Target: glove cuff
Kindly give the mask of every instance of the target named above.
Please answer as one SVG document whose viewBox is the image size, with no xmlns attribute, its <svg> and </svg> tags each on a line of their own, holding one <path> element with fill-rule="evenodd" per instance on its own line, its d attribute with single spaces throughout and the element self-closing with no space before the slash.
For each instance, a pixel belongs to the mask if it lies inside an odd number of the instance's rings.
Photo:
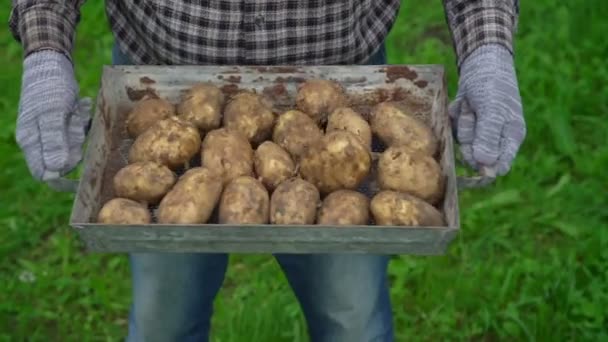
<svg viewBox="0 0 608 342">
<path fill-rule="evenodd" d="M 27 56 L 23 62 L 23 67 L 24 79 L 31 77 L 35 79 L 44 79 L 53 78 L 62 75 L 68 75 L 72 78 L 74 78 L 74 70 L 71 61 L 62 53 L 52 50 L 41 50 Z"/>
<path fill-rule="evenodd" d="M 475 49 L 464 61 L 460 73 L 461 79 L 465 80 L 469 78 L 469 76 L 480 73 L 491 72 L 492 70 L 513 71 L 514 67 L 514 63 L 513 56 L 509 50 L 500 44 L 487 44 Z"/>
</svg>

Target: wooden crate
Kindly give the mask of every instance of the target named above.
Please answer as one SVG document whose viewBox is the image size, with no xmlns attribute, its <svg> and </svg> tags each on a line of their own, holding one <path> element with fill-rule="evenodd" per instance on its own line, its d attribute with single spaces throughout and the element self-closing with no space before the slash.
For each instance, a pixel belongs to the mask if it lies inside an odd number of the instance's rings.
<svg viewBox="0 0 608 342">
<path fill-rule="evenodd" d="M 250 253 L 369 253 L 430 255 L 443 254 L 459 229 L 458 186 L 454 163 L 452 132 L 447 112 L 447 91 L 443 67 L 434 65 L 411 66 L 405 65 L 385 66 L 312 66 L 290 67 L 172 66 L 108 66 L 103 69 L 102 81 L 84 160 L 84 171 L 78 186 L 71 218 L 71 225 L 76 229 L 90 252 L 209 252 Z M 184 92 L 196 82 L 209 81 L 217 85 L 229 96 L 242 89 L 254 89 L 272 99 L 278 112 L 293 107 L 297 85 L 309 78 L 323 78 L 336 80 L 345 87 L 352 107 L 367 116 L 374 105 L 385 100 L 401 101 L 413 113 L 431 125 L 440 142 L 439 158 L 445 180 L 445 194 L 439 207 L 448 225 L 435 227 L 356 226 L 278 225 L 222 225 L 213 223 L 196 225 L 170 225 L 162 224 L 114 226 L 96 223 L 97 214 L 103 204 L 112 197 L 112 177 L 126 162 L 125 155 L 132 141 L 128 139 L 124 126 L 126 115 L 136 102 L 147 94 L 153 94 L 177 103 Z"/>
</svg>

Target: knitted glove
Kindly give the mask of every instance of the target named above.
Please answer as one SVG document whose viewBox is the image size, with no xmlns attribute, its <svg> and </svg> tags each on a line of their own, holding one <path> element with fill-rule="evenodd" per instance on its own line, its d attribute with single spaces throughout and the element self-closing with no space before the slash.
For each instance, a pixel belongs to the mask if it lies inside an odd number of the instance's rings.
<svg viewBox="0 0 608 342">
<path fill-rule="evenodd" d="M 85 138 L 85 128 L 89 121 L 91 105 L 90 99 L 78 100 L 78 87 L 71 62 L 66 56 L 58 52 L 48 50 L 44 50 L 32 54 L 25 58 L 23 65 L 23 74 L 18 116 L 16 128 L 16 140 L 23 152 L 29 169 L 34 178 L 52 183 L 71 171 L 78 164 L 82 157 L 82 148 Z"/>
<path fill-rule="evenodd" d="M 475 170 L 484 169 L 493 171 L 498 175 L 505 175 L 510 170 L 512 162 L 520 147 L 526 135 L 526 128 L 523 115 L 521 99 L 512 57 L 509 51 L 500 45 L 491 44 L 477 48 L 463 63 L 461 69 L 457 95 L 454 101 L 450 106 L 449 111 L 464 160 Z"/>
</svg>

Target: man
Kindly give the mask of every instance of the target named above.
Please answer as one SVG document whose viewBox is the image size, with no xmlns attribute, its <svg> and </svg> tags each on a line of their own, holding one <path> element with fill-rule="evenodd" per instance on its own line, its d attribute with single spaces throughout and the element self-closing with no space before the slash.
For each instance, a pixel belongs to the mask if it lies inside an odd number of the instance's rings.
<svg viewBox="0 0 608 342">
<path fill-rule="evenodd" d="M 112 62 L 119 64 L 385 64 L 383 43 L 396 17 L 400 4 L 398 0 L 375 1 L 267 0 L 154 1 L 106 0 L 106 10 L 116 41 Z M 458 94 L 450 109 L 463 157 L 472 168 L 494 170 L 498 176 L 506 174 L 526 134 L 519 91 L 513 64 L 513 38 L 519 13 L 518 0 L 443 0 L 447 21 L 452 34 L 460 74 Z M 82 1 L 14 0 L 9 28 L 24 47 L 23 77 L 16 136 L 34 178 L 49 182 L 57 180 L 74 168 L 81 158 L 88 112 L 79 97 L 71 57 L 72 44 Z M 312 340 L 325 342 L 392 341 L 393 331 L 391 310 L 386 278 L 388 255 L 275 255 L 304 310 Z M 133 305 L 130 317 L 128 341 L 199 341 L 207 339 L 214 298 L 222 283 L 228 260 L 225 254 L 133 254 L 131 258 L 133 281 Z"/>
</svg>

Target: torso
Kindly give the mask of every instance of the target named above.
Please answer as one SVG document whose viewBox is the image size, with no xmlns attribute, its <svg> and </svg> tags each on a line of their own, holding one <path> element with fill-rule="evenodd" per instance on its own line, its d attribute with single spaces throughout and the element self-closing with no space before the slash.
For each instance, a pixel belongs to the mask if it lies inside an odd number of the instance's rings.
<svg viewBox="0 0 608 342">
<path fill-rule="evenodd" d="M 355 64 L 364 62 L 382 44 L 394 22 L 399 8 L 399 0 L 308 0 L 274 0 L 256 1 L 220 0 L 198 1 L 106 0 L 108 16 L 115 36 L 121 49 L 137 64 L 247 64 L 251 65 L 306 64 Z"/>
</svg>

